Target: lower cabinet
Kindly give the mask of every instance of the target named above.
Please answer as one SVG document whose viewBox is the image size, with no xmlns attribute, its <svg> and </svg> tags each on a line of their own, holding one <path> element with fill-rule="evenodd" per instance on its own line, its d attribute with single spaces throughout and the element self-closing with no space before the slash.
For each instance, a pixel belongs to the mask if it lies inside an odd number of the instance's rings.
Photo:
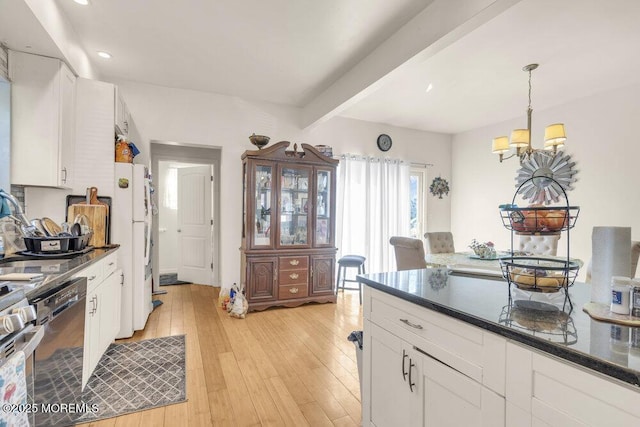
<svg viewBox="0 0 640 427">
<path fill-rule="evenodd" d="M 586 369 L 552 357 L 519 344 L 509 343 L 507 347 L 507 378 L 506 389 L 508 425 L 530 427 L 617 426 L 632 426 L 636 427 L 640 425 L 640 407 L 638 403 L 638 390 L 629 385 L 606 379 Z"/>
<path fill-rule="evenodd" d="M 76 275 L 87 277 L 88 284 L 87 291 L 85 325 L 83 372 L 82 386 L 85 386 L 107 348 L 114 341 L 119 329 L 120 323 L 121 298 L 123 281 L 122 270 L 114 268 L 116 259 L 114 255 L 99 261 Z"/>
<path fill-rule="evenodd" d="M 371 324 L 368 330 L 371 338 L 364 343 L 372 349 L 368 353 L 371 374 L 369 388 L 364 390 L 368 408 L 363 417 L 363 425 L 388 426 L 463 426 L 496 427 L 505 425 L 505 399 L 487 388 L 375 324 Z"/>
<path fill-rule="evenodd" d="M 248 256 L 244 255 L 242 260 L 244 273 L 243 280 L 246 284 L 246 294 L 249 305 L 249 311 L 261 310 L 274 306 L 283 306 L 292 307 L 311 302 L 335 302 L 334 272 L 335 256 L 333 252 L 329 255 L 324 253 L 314 254 L 302 254 L 291 251 L 280 255 L 268 256 L 264 255 Z"/>
<path fill-rule="evenodd" d="M 490 336 L 483 331 L 386 294 L 365 287 L 364 309 L 363 378 L 363 426 L 459 426 L 496 427 L 505 426 L 505 398 L 495 390 L 504 390 L 504 376 L 500 374 L 499 365 L 504 372 L 504 357 L 505 340 Z"/>
</svg>

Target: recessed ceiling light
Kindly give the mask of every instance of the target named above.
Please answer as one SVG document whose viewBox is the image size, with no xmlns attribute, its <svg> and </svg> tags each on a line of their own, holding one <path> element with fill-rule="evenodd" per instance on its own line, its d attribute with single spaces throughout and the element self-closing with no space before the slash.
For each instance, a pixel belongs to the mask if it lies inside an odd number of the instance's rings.
<svg viewBox="0 0 640 427">
<path fill-rule="evenodd" d="M 89 1 L 87 0 L 74 0 L 76 3 L 81 5 L 85 6 L 89 4 Z"/>
<path fill-rule="evenodd" d="M 425 91 L 426 93 L 430 92 L 433 88 L 433 86 L 430 82 Z"/>
<path fill-rule="evenodd" d="M 112 57 L 113 56 L 109 53 L 104 51 L 98 51 L 97 54 L 102 58 L 107 59 L 111 59 Z"/>
</svg>

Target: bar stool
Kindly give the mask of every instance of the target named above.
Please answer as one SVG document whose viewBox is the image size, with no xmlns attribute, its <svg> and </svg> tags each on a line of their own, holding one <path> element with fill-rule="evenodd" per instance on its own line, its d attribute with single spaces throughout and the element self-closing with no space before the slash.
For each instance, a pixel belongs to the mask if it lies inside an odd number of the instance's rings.
<svg viewBox="0 0 640 427">
<path fill-rule="evenodd" d="M 365 257 L 357 255 L 346 255 L 337 260 L 338 266 L 337 282 L 336 285 L 337 289 L 336 292 L 341 289 L 344 290 L 359 290 L 359 300 L 362 305 L 362 284 L 356 280 L 346 279 L 347 273 L 347 268 L 358 268 L 358 274 L 366 274 L 364 263 L 366 259 Z M 352 287 L 345 287 L 344 282 L 353 282 L 358 283 L 358 288 Z M 342 275 L 342 284 L 339 283 Z"/>
</svg>

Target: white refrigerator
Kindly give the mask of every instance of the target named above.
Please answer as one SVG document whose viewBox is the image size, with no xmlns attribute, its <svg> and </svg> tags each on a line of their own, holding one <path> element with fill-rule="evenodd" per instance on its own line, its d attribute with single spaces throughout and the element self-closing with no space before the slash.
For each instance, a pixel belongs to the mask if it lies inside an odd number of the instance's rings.
<svg viewBox="0 0 640 427">
<path fill-rule="evenodd" d="M 132 336 L 134 331 L 144 329 L 147 319 L 153 308 L 152 299 L 151 242 L 151 220 L 152 216 L 149 173 L 147 167 L 143 165 L 124 163 L 115 163 L 115 186 L 112 204 L 111 221 L 112 242 L 121 245 L 117 252 L 119 266 L 123 268 L 124 280 L 122 292 L 121 325 L 117 338 L 127 338 Z"/>
</svg>

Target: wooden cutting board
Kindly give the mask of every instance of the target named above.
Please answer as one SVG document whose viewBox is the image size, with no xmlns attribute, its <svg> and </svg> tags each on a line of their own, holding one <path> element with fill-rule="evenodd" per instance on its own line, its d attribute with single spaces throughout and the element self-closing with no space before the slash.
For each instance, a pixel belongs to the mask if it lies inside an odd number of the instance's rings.
<svg viewBox="0 0 640 427">
<path fill-rule="evenodd" d="M 83 214 L 87 216 L 89 220 L 89 224 L 93 231 L 93 235 L 88 244 L 96 248 L 104 247 L 107 243 L 107 225 L 106 221 L 107 217 L 107 206 L 101 205 L 73 204 L 68 207 L 67 218 L 75 218 L 76 215 Z"/>
</svg>

